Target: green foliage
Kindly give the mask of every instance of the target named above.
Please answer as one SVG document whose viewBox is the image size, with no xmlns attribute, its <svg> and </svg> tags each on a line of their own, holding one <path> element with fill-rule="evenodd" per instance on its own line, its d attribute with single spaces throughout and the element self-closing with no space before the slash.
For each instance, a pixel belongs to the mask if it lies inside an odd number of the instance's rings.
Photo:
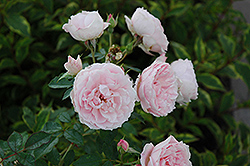
<svg viewBox="0 0 250 166">
<path fill-rule="evenodd" d="M 172 135 L 189 145 L 191 152 L 191 160 L 194 165 L 210 166 L 215 165 L 227 165 L 232 166 L 249 165 L 250 150 L 250 128 L 244 124 L 233 120 L 232 111 L 236 111 L 240 108 L 250 108 L 250 101 L 241 102 L 235 100 L 235 96 L 228 81 L 230 78 L 243 80 L 250 89 L 250 26 L 245 21 L 241 13 L 232 9 L 232 1 L 222 0 L 201 1 L 189 0 L 160 0 L 156 1 L 146 0 L 134 1 L 130 0 L 81 1 L 41 0 L 37 1 L 29 0 L 20 0 L 14 1 L 2 0 L 0 4 L 0 82 L 1 92 L 0 131 L 0 165 L 17 165 L 13 162 L 18 161 L 20 165 L 84 165 L 97 166 L 102 165 L 107 166 L 117 164 L 116 160 L 120 160 L 121 155 L 117 149 L 117 144 L 121 138 L 125 138 L 133 149 L 141 152 L 144 144 L 151 141 L 155 145 Z M 92 62 L 91 55 L 87 50 L 83 43 L 77 42 L 64 32 L 61 28 L 70 16 L 82 10 L 98 10 L 105 20 L 106 13 L 119 14 L 118 24 L 114 31 L 114 43 L 120 45 L 122 50 L 131 47 L 132 38 L 127 29 L 124 19 L 124 15 L 131 16 L 137 6 L 142 6 L 154 15 L 159 18 L 170 43 L 167 54 L 169 63 L 178 58 L 193 60 L 199 86 L 199 95 L 198 99 L 185 106 L 176 105 L 177 109 L 166 117 L 156 118 L 142 111 L 141 107 L 137 103 L 131 118 L 121 128 L 112 131 L 92 130 L 79 122 L 79 116 L 70 109 L 72 105 L 69 98 L 74 78 L 67 75 L 59 74 L 67 72 L 63 67 L 68 55 L 75 57 L 79 54 L 83 55 L 83 69 Z M 124 60 L 123 67 L 131 76 L 135 80 L 138 74 L 152 62 L 154 58 L 145 54 L 138 48 Z M 108 50 L 108 33 L 105 32 L 98 42 L 98 49 L 95 58 L 101 63 Z M 126 153 L 122 155 L 124 161 L 132 162 L 138 160 L 139 156 Z M 248 61 L 241 61 L 244 57 Z"/>
</svg>

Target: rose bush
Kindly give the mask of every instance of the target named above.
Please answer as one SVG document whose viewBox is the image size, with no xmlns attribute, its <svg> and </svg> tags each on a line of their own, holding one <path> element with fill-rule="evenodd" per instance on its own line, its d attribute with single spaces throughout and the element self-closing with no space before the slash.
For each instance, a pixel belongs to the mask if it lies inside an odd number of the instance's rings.
<svg viewBox="0 0 250 166">
<path fill-rule="evenodd" d="M 94 39 L 98 38 L 102 35 L 104 30 L 109 26 L 109 23 L 104 22 L 100 15 L 99 15 L 98 11 L 94 11 L 90 12 L 86 11 L 82 11 L 82 12 L 72 16 L 70 18 L 68 21 L 68 23 L 64 24 L 62 28 L 67 32 L 69 32 L 74 39 L 81 41 L 85 41 Z"/>
<path fill-rule="evenodd" d="M 198 87 L 198 86 L 194 70 L 192 62 L 190 60 L 186 59 L 184 60 L 180 59 L 171 63 L 172 70 L 173 70 L 177 77 L 178 81 L 178 91 L 179 95 L 177 98 L 177 102 L 181 104 L 185 104 L 191 101 L 192 98 L 194 100 L 197 99 L 198 91 L 197 93 Z"/>
<path fill-rule="evenodd" d="M 71 97 L 75 110 L 79 114 L 80 122 L 86 124 L 89 128 L 93 129 L 97 129 L 112 130 L 116 128 L 121 126 L 124 122 L 128 120 L 133 110 L 135 104 L 136 94 L 135 90 L 132 87 L 132 83 L 129 78 L 120 67 L 114 64 L 110 63 L 96 63 L 80 71 L 77 75 L 74 82 L 73 89 L 71 93 Z"/>
<path fill-rule="evenodd" d="M 189 146 L 185 144 L 181 141 L 182 142 L 178 142 L 174 137 L 170 135 L 166 140 L 160 143 L 155 146 L 151 143 L 146 144 L 143 149 L 143 151 L 141 154 L 141 159 L 140 159 L 142 166 L 167 166 L 165 165 L 172 166 L 191 166 L 192 164 L 189 160 L 191 155 L 189 151 Z"/>
<path fill-rule="evenodd" d="M 70 56 L 68 56 L 68 62 L 65 63 L 64 66 L 67 71 L 69 75 L 76 75 L 82 68 L 82 62 L 79 55 L 78 56 L 76 60 Z"/>
<path fill-rule="evenodd" d="M 177 85 L 177 80 L 175 75 L 171 68 L 171 66 L 167 63 L 165 63 L 166 58 L 165 55 L 162 55 L 156 59 L 150 66 L 143 70 L 142 74 L 138 76 L 137 80 L 136 81 L 136 88 L 138 97 L 141 102 L 142 107 L 144 111 L 152 114 L 157 117 L 161 116 L 165 116 L 172 111 L 175 107 L 175 102 L 178 95 L 177 90 L 178 90 Z"/>
<path fill-rule="evenodd" d="M 166 50 L 169 43 L 165 34 L 164 35 L 164 30 L 159 19 L 150 14 L 148 11 L 142 8 L 137 8 L 130 20 L 127 16 L 125 16 L 125 20 L 128 28 L 133 35 L 138 35 L 143 38 L 142 39 L 142 43 L 138 46 L 143 49 L 146 53 L 152 55 L 149 51 L 151 51 L 156 52 L 160 54 L 165 53 Z"/>
</svg>

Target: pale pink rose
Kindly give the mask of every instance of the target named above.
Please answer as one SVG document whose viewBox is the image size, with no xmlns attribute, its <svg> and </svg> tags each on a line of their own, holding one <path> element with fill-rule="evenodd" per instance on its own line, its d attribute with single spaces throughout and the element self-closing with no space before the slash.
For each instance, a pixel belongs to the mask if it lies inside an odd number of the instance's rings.
<svg viewBox="0 0 250 166">
<path fill-rule="evenodd" d="M 98 38 L 102 35 L 104 30 L 109 26 L 109 23 L 104 22 L 100 15 L 99 15 L 98 11 L 92 11 L 90 12 L 86 11 L 82 11 L 82 12 L 75 15 L 72 15 L 68 21 L 68 23 L 64 24 L 62 28 L 67 32 L 69 32 L 73 38 L 77 40 L 82 41 L 92 40 Z"/>
<path fill-rule="evenodd" d="M 160 54 L 165 53 L 166 50 L 169 43 L 165 34 L 164 35 L 164 30 L 159 19 L 150 14 L 148 11 L 142 8 L 137 8 L 133 15 L 131 19 L 130 19 L 126 16 L 125 15 L 125 20 L 129 30 L 133 35 L 138 35 L 143 38 L 142 39 L 142 44 L 138 46 L 140 47 L 147 53 L 151 55 L 153 55 L 148 51 L 151 51 L 156 52 Z"/>
<path fill-rule="evenodd" d="M 68 56 L 68 63 L 67 61 L 64 65 L 65 69 L 69 72 L 67 73 L 71 75 L 76 75 L 82 68 L 82 62 L 79 55 L 78 56 L 76 60 L 70 56 Z"/>
<path fill-rule="evenodd" d="M 141 75 L 139 75 L 136 81 L 136 85 L 137 95 L 145 112 L 147 112 L 152 114 L 157 117 L 162 116 L 167 116 L 168 113 L 172 112 L 175 107 L 175 102 L 178 95 L 177 80 L 175 75 L 171 68 L 171 66 L 167 63 L 165 63 L 166 57 L 164 56 L 159 56 L 148 68 L 144 69 Z"/>
<path fill-rule="evenodd" d="M 124 151 L 127 151 L 129 147 L 129 146 L 128 142 L 122 139 L 118 142 L 117 146 L 120 147 L 122 147 Z"/>
<path fill-rule="evenodd" d="M 172 62 L 171 66 L 177 77 L 178 81 L 178 85 L 179 91 L 178 90 L 179 95 L 177 98 L 177 102 L 181 104 L 185 104 L 191 101 L 190 99 L 194 99 L 193 100 L 197 99 L 198 91 L 197 93 L 198 87 L 198 86 L 192 62 L 190 60 L 186 59 L 185 60 L 179 59 L 179 60 Z"/>
<path fill-rule="evenodd" d="M 80 122 L 87 125 L 90 129 L 97 129 L 112 130 L 121 126 L 124 122 L 128 120 L 133 110 L 135 103 L 136 97 L 136 93 L 132 86 L 133 84 L 130 79 L 119 66 L 111 63 L 96 63 L 80 71 L 77 75 L 74 82 L 73 89 L 70 94 L 73 105 L 75 110 L 79 115 Z"/>
<path fill-rule="evenodd" d="M 143 152 L 141 153 L 141 157 L 140 161 L 142 165 L 143 166 L 191 166 L 192 164 L 189 160 L 191 155 L 189 151 L 189 146 L 185 144 L 181 141 L 182 142 L 178 142 L 174 137 L 170 135 L 166 140 L 160 143 L 155 146 L 151 143 L 146 144 L 143 149 Z"/>
</svg>

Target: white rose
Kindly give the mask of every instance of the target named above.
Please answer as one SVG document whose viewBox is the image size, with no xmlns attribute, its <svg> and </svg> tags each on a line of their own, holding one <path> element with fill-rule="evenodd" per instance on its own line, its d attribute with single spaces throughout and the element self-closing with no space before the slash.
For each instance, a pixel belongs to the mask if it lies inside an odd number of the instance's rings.
<svg viewBox="0 0 250 166">
<path fill-rule="evenodd" d="M 125 15 L 125 20 L 128 27 L 128 28 L 133 35 L 138 35 L 143 38 L 142 39 L 142 44 L 138 46 L 140 47 L 147 53 L 151 55 L 153 55 L 148 51 L 151 51 L 156 52 L 160 54 L 165 53 L 166 50 L 169 43 L 165 34 L 164 35 L 164 30 L 159 19 L 158 19 L 152 15 L 146 10 L 142 8 L 137 8 L 133 15 L 131 19 L 130 19 L 126 16 Z"/>
<path fill-rule="evenodd" d="M 189 100 L 192 99 L 194 100 L 197 99 L 197 94 L 198 96 L 197 89 L 198 91 L 198 86 L 195 73 L 194 71 L 192 62 L 190 60 L 186 59 L 184 60 L 180 59 L 175 61 L 171 64 L 172 69 L 175 73 L 177 77 L 178 81 L 179 95 L 177 98 L 177 102 L 181 104 L 185 104 L 191 101 Z"/>
<path fill-rule="evenodd" d="M 99 15 L 98 11 L 94 11 L 90 12 L 86 11 L 82 11 L 82 12 L 75 15 L 72 15 L 69 20 L 68 23 L 64 24 L 62 28 L 67 32 L 69 32 L 74 39 L 81 41 L 85 41 L 95 39 L 100 37 L 103 33 L 104 29 L 106 29 L 109 25 L 109 23 L 104 22 L 100 15 Z"/>
</svg>

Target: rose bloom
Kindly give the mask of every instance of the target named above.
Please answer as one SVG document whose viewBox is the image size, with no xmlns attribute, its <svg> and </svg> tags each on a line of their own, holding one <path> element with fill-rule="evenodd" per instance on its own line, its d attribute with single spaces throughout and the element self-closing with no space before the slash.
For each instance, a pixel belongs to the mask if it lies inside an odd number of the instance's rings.
<svg viewBox="0 0 250 166">
<path fill-rule="evenodd" d="M 110 63 L 96 63 L 80 71 L 77 75 L 74 82 L 73 89 L 71 92 L 70 96 L 76 112 L 78 112 L 79 116 L 80 122 L 87 125 L 90 129 L 97 129 L 112 130 L 121 126 L 124 122 L 128 120 L 133 110 L 135 104 L 136 94 L 135 90 L 132 87 L 132 83 L 129 78 L 120 67 L 114 64 Z"/>
<path fill-rule="evenodd" d="M 67 70 L 70 75 L 76 75 L 82 68 L 82 62 L 79 55 L 78 56 L 76 60 L 70 56 L 68 56 L 68 62 L 65 63 L 64 66 L 66 70 Z"/>
<path fill-rule="evenodd" d="M 143 166 L 191 166 L 192 164 L 189 160 L 191 155 L 189 151 L 189 146 L 185 144 L 181 141 L 182 142 L 178 142 L 174 137 L 170 135 L 166 140 L 160 143 L 155 146 L 151 143 L 146 144 L 143 149 L 143 152 L 141 153 L 141 157 L 140 161 L 142 165 Z"/>
<path fill-rule="evenodd" d="M 142 74 L 140 75 L 136 81 L 136 85 L 137 95 L 139 99 L 141 102 L 142 107 L 144 111 L 152 114 L 157 117 L 162 116 L 167 116 L 168 113 L 172 112 L 172 111 L 175 107 L 175 102 L 178 95 L 177 81 L 176 77 L 173 72 L 170 65 L 167 63 L 165 63 L 166 57 L 164 56 L 159 56 L 150 66 L 143 70 Z"/>
<path fill-rule="evenodd" d="M 197 99 L 198 91 L 197 93 L 198 87 L 198 86 L 194 70 L 192 62 L 190 60 L 186 59 L 185 60 L 179 59 L 179 60 L 172 62 L 171 66 L 177 77 L 178 81 L 179 95 L 177 98 L 177 102 L 181 104 L 185 104 L 191 101 L 190 99 L 194 99 L 193 100 Z"/>
<path fill-rule="evenodd" d="M 142 8 L 137 8 L 133 15 L 131 19 L 130 19 L 126 16 L 125 15 L 125 20 L 129 30 L 133 35 L 138 35 L 143 38 L 142 39 L 142 44 L 138 46 L 140 47 L 147 53 L 151 55 L 153 55 L 148 51 L 151 51 L 156 52 L 160 54 L 165 53 L 166 50 L 169 43 L 165 34 L 164 35 L 164 30 L 159 19 L 158 19 L 152 15 L 146 10 Z"/>
<path fill-rule="evenodd" d="M 90 12 L 86 11 L 82 11 L 82 12 L 75 15 L 72 15 L 68 21 L 68 23 L 64 24 L 62 28 L 67 32 L 69 32 L 74 39 L 81 41 L 85 41 L 94 39 L 98 38 L 102 35 L 104 30 L 109 26 L 109 23 L 104 22 L 100 15 L 99 15 L 98 11 L 94 11 Z"/>
</svg>

